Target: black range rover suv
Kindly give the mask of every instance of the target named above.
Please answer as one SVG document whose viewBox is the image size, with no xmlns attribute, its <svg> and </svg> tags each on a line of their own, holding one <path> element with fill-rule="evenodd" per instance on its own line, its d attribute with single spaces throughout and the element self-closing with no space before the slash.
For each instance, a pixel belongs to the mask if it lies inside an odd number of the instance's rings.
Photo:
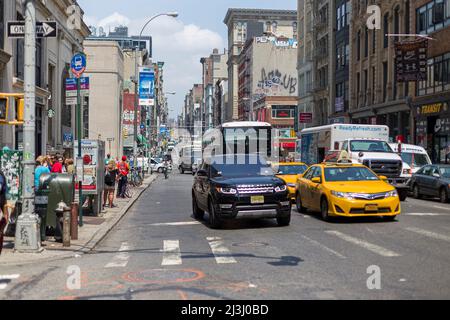
<svg viewBox="0 0 450 320">
<path fill-rule="evenodd" d="M 263 158 L 256 155 L 241 155 L 216 156 L 208 161 L 204 161 L 195 176 L 192 191 L 192 203 L 194 218 L 203 219 L 205 211 L 209 213 L 209 223 L 212 228 L 220 228 L 223 221 L 233 219 L 264 218 L 275 218 L 280 226 L 286 226 L 290 224 L 291 214 L 291 203 L 288 197 L 288 190 L 284 181 L 276 177 L 271 167 Z"/>
</svg>

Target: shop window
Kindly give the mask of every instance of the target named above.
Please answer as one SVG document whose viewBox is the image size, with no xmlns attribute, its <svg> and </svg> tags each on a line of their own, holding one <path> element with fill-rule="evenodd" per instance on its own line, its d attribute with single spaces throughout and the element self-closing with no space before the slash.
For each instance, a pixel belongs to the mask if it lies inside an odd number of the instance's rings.
<svg viewBox="0 0 450 320">
<path fill-rule="evenodd" d="M 387 48 L 389 43 L 389 37 L 385 35 L 389 34 L 389 16 L 387 12 L 384 16 L 384 28 L 383 26 L 385 36 L 384 37 L 384 48 Z"/>
</svg>

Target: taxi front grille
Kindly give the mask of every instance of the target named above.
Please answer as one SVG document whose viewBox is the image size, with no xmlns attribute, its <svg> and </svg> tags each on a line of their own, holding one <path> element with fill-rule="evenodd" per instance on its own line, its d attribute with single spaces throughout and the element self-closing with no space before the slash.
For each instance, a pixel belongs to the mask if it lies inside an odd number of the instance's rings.
<svg viewBox="0 0 450 320">
<path fill-rule="evenodd" d="M 389 208 L 380 208 L 376 211 L 367 211 L 363 208 L 353 208 L 350 210 L 350 214 L 369 214 L 386 213 L 391 213 L 391 209 Z"/>
</svg>

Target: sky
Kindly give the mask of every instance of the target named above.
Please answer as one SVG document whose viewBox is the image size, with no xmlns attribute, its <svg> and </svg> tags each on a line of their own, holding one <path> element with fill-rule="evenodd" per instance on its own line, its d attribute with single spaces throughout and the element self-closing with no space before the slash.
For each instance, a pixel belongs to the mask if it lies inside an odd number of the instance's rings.
<svg viewBox="0 0 450 320">
<path fill-rule="evenodd" d="M 148 19 L 155 14 L 175 11 L 179 13 L 179 17 L 175 19 L 165 16 L 157 18 L 148 25 L 143 34 L 153 36 L 153 61 L 164 61 L 165 85 L 165 92 L 176 92 L 176 95 L 168 95 L 170 117 L 174 118 L 181 113 L 185 96 L 195 83 L 201 83 L 201 75 L 202 71 L 200 58 L 209 56 L 215 47 L 221 52 L 228 47 L 226 26 L 223 22 L 228 8 L 252 8 L 296 10 L 297 0 L 278 0 L 274 1 L 266 0 L 78 0 L 79 4 L 84 12 L 84 17 L 86 24 L 98 27 L 102 26 L 106 31 L 113 30 L 115 26 L 124 25 L 128 26 L 130 35 L 138 35 Z"/>
</svg>

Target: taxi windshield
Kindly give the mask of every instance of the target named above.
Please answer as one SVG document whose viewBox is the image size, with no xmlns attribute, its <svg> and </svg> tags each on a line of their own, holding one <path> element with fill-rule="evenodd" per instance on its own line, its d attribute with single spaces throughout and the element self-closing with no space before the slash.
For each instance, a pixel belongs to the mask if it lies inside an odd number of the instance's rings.
<svg viewBox="0 0 450 320">
<path fill-rule="evenodd" d="M 376 175 L 368 169 L 364 167 L 344 167 L 340 168 L 336 167 L 337 168 L 325 168 L 325 179 L 327 182 L 356 181 L 375 181 L 379 180 L 378 176 Z"/>
<path fill-rule="evenodd" d="M 279 166 L 277 175 L 278 174 L 281 175 L 293 175 L 302 174 L 306 171 L 308 167 L 305 165 L 282 165 L 284 166 Z"/>
</svg>

